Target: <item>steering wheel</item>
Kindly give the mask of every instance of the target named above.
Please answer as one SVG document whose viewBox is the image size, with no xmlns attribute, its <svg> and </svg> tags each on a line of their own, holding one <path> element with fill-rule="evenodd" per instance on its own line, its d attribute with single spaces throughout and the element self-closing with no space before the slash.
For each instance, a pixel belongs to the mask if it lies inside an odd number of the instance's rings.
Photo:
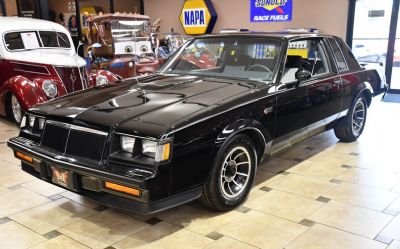
<svg viewBox="0 0 400 249">
<path fill-rule="evenodd" d="M 261 64 L 256 64 L 249 66 L 247 69 L 247 71 L 253 71 L 250 69 L 257 68 L 261 68 L 265 70 L 267 72 L 272 73 L 270 74 L 274 73 L 266 66 Z"/>
</svg>

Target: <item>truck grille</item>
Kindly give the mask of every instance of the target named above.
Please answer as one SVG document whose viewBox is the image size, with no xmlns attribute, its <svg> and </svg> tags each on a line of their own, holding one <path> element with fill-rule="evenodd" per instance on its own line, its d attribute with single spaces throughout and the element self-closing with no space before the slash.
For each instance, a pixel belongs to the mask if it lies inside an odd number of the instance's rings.
<svg viewBox="0 0 400 249">
<path fill-rule="evenodd" d="M 82 73 L 84 73 L 84 69 L 82 68 L 73 68 L 55 67 L 55 68 L 67 91 L 69 93 L 87 88 L 87 84 L 85 76 L 82 76 Z"/>
<path fill-rule="evenodd" d="M 107 136 L 106 133 L 90 129 L 62 123 L 47 121 L 43 134 L 41 145 L 42 147 L 50 149 L 67 156 L 88 160 L 100 161 L 101 159 Z"/>
</svg>

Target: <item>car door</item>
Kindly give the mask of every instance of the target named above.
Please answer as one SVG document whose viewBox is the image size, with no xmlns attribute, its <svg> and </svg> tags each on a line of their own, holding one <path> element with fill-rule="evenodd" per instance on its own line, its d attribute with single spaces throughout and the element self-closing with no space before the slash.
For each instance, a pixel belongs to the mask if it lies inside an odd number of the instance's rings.
<svg viewBox="0 0 400 249">
<path fill-rule="evenodd" d="M 336 120 L 341 109 L 342 101 L 342 92 L 341 81 L 334 63 L 330 48 L 325 38 L 320 37 L 297 40 L 290 42 L 285 66 L 279 83 L 277 87 L 277 99 L 276 122 L 274 141 L 271 152 L 274 153 L 279 151 L 314 134 L 324 130 L 332 121 Z M 297 80 L 295 74 L 299 71 L 306 71 L 310 73 L 310 78 L 300 81 Z"/>
</svg>

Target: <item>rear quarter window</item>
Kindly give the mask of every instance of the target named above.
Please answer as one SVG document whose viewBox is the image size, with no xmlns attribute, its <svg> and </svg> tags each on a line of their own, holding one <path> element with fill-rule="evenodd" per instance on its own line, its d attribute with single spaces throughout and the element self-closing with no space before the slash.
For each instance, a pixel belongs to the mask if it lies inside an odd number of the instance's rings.
<svg viewBox="0 0 400 249">
<path fill-rule="evenodd" d="M 351 50 L 348 46 L 342 39 L 338 37 L 334 37 L 334 38 L 339 46 L 344 56 L 348 66 L 351 71 L 358 70 L 362 69 L 361 68 L 359 64 Z"/>
<path fill-rule="evenodd" d="M 338 45 L 335 39 L 331 38 L 329 38 L 329 43 L 332 49 L 334 56 L 336 60 L 337 65 L 340 72 L 346 71 L 349 69 L 347 65 L 347 63 L 343 55 L 341 50 Z"/>
</svg>

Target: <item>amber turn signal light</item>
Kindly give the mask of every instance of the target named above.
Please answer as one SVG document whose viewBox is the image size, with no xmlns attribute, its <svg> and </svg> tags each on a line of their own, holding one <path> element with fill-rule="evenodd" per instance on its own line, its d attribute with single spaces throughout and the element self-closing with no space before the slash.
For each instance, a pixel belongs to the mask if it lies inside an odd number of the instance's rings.
<svg viewBox="0 0 400 249">
<path fill-rule="evenodd" d="M 110 182 L 105 182 L 105 188 L 110 189 L 115 191 L 124 193 L 135 196 L 140 196 L 140 190 L 133 188 L 128 187 L 114 183 Z"/>
<path fill-rule="evenodd" d="M 32 163 L 33 162 L 33 158 L 26 155 L 20 152 L 15 152 L 15 156 L 21 159 Z"/>
<path fill-rule="evenodd" d="M 163 145 L 163 152 L 162 161 L 165 161 L 169 159 L 170 155 L 170 143 L 167 143 Z"/>
</svg>

